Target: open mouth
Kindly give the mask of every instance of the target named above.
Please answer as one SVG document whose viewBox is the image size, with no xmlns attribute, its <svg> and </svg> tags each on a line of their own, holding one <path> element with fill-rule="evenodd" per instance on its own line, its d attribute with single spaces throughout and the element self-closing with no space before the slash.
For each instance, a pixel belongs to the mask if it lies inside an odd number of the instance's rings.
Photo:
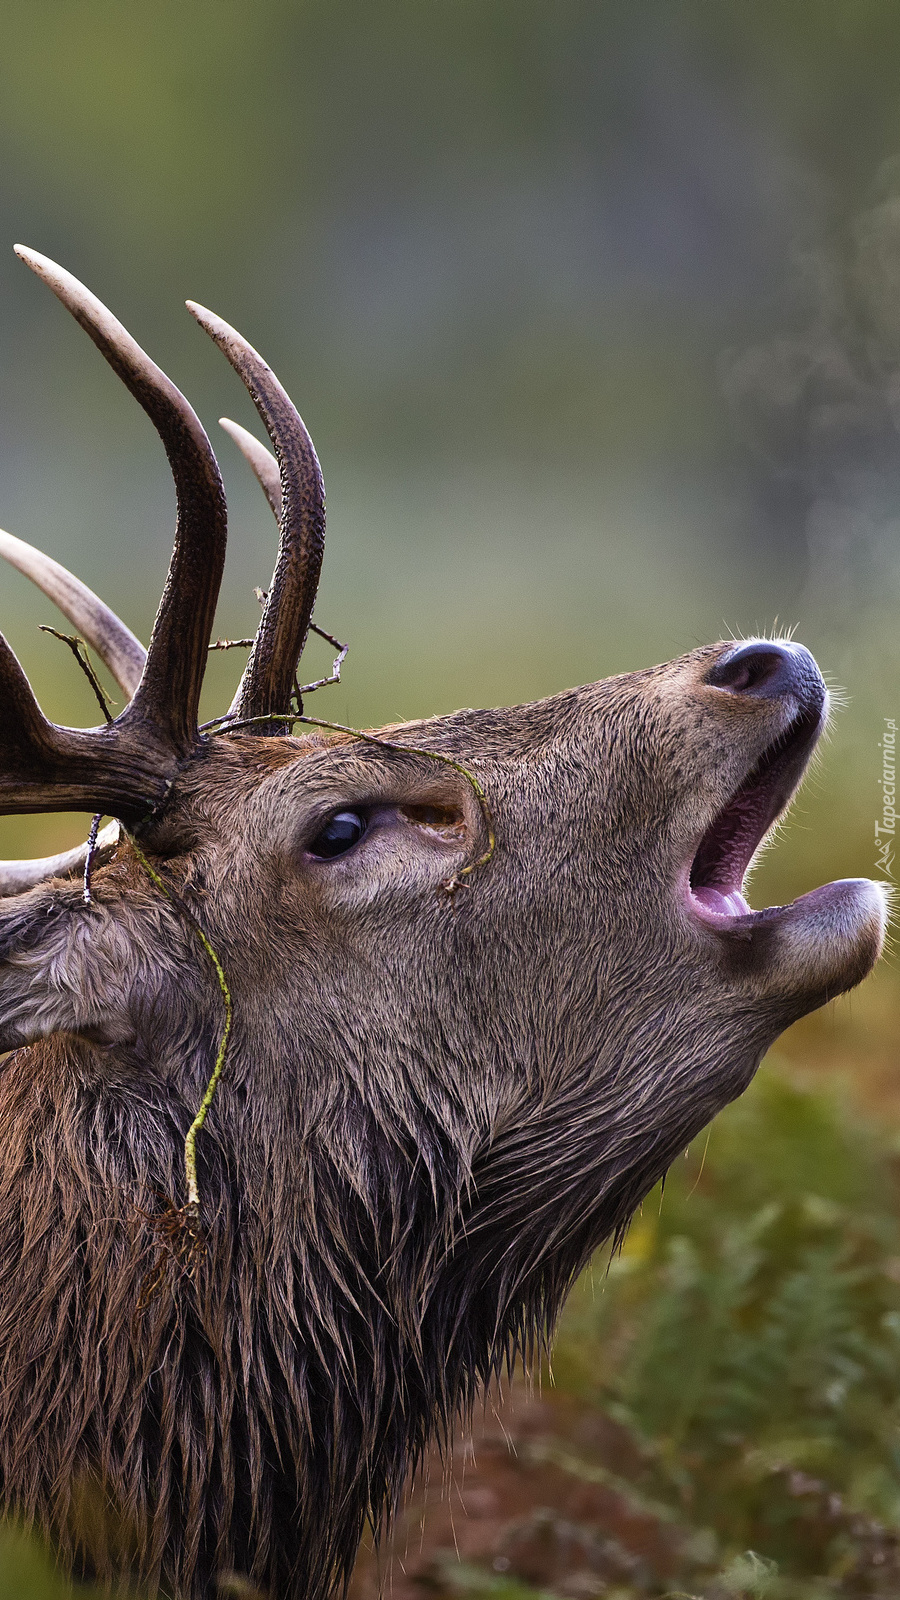
<svg viewBox="0 0 900 1600">
<path fill-rule="evenodd" d="M 705 920 L 732 920 L 753 915 L 742 892 L 746 871 L 761 842 L 794 793 L 825 720 L 822 704 L 800 710 L 786 730 L 769 746 L 703 835 L 691 866 L 689 882 L 691 903 Z"/>
</svg>

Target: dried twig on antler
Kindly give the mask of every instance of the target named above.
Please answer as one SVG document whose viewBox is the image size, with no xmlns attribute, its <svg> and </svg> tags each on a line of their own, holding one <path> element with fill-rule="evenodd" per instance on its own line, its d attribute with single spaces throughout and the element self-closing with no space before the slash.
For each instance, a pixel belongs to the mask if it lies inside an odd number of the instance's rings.
<svg viewBox="0 0 900 1600">
<path fill-rule="evenodd" d="M 309 631 L 316 634 L 330 644 L 338 653 L 334 660 L 331 674 L 300 686 L 295 672 L 293 693 L 299 707 L 302 703 L 302 695 L 333 684 L 339 684 L 341 680 L 341 669 L 349 650 L 349 644 L 344 644 L 331 634 L 314 623 L 310 623 Z M 208 645 L 208 651 L 225 651 L 237 648 L 251 648 L 255 641 L 254 637 L 238 639 L 219 638 Z M 257 588 L 255 592 L 261 603 L 267 598 L 265 591 Z"/>
<path fill-rule="evenodd" d="M 349 650 L 349 645 L 343 644 L 336 638 L 312 622 L 309 629 L 332 645 L 339 652 L 333 663 L 331 675 L 301 686 L 295 673 L 293 694 L 294 694 L 298 711 L 302 711 L 302 696 L 323 687 L 341 683 L 341 668 Z"/>
<path fill-rule="evenodd" d="M 92 903 L 91 886 L 91 878 L 99 831 L 102 814 L 97 812 L 92 819 L 86 846 L 86 852 L 83 875 L 83 888 L 82 895 L 83 903 L 87 905 Z"/>
<path fill-rule="evenodd" d="M 90 661 L 86 642 L 78 636 L 66 634 L 49 625 L 39 625 L 39 630 L 49 634 L 68 645 L 89 682 L 103 713 L 106 722 L 111 723 L 113 719 L 110 709 L 111 701 L 99 681 Z"/>
</svg>

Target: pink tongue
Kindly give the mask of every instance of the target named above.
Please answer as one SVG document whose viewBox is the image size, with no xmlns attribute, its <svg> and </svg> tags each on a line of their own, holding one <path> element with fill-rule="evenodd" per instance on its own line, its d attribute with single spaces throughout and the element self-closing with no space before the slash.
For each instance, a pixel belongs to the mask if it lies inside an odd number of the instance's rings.
<svg viewBox="0 0 900 1600">
<path fill-rule="evenodd" d="M 725 894 L 715 888 L 703 886 L 692 890 L 695 900 L 709 912 L 725 917 L 733 917 L 747 914 L 750 908 L 741 893 L 737 891 Z"/>
</svg>

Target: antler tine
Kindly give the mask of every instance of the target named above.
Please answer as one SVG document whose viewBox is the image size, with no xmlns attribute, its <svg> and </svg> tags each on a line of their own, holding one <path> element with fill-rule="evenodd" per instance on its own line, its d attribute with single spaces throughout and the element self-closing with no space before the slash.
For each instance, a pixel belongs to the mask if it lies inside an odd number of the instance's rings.
<svg viewBox="0 0 900 1600">
<path fill-rule="evenodd" d="M 108 814 L 134 824 L 144 818 L 166 795 L 175 764 L 171 748 L 148 736 L 148 729 L 122 726 L 124 716 L 102 728 L 83 731 L 56 726 L 43 716 L 22 667 L 4 637 L 0 634 L 0 795 L 0 814 L 84 809 Z"/>
<path fill-rule="evenodd" d="M 282 510 L 282 491 L 279 465 L 273 454 L 246 429 L 225 417 L 219 419 L 220 425 L 237 446 L 252 469 L 276 518 L 280 522 Z"/>
<path fill-rule="evenodd" d="M 280 468 L 282 499 L 279 554 L 263 615 L 233 709 L 238 717 L 265 716 L 288 709 L 298 661 L 308 633 L 324 551 L 325 509 L 324 485 L 314 446 L 303 422 L 282 385 L 262 357 L 228 324 L 196 303 L 188 302 L 188 309 L 219 346 L 246 385 L 273 444 Z M 257 471 L 258 457 L 250 462 Z"/>
<path fill-rule="evenodd" d="M 0 898 L 18 895 L 51 878 L 67 876 L 84 870 L 89 850 L 88 842 L 50 857 L 18 860 L 0 860 Z M 121 831 L 118 821 L 113 821 L 99 832 L 91 854 L 95 866 L 99 866 L 107 860 L 120 841 Z"/>
<path fill-rule="evenodd" d="M 105 307 L 77 280 L 43 256 L 17 246 L 18 255 L 45 280 L 82 325 L 147 412 L 164 441 L 176 484 L 178 519 L 173 555 L 144 670 L 132 700 L 116 721 L 102 728 L 82 731 L 59 727 L 44 718 L 18 660 L 0 635 L 0 813 L 77 809 L 106 813 L 136 826 L 165 798 L 180 761 L 198 746 L 197 708 L 213 614 L 223 564 L 226 526 L 224 495 L 213 451 L 192 408 Z M 76 603 L 97 599 L 83 590 Z"/>
<path fill-rule="evenodd" d="M 142 675 L 147 653 L 142 644 L 127 627 L 93 591 L 59 563 L 32 545 L 0 529 L 0 556 L 35 583 L 77 629 L 107 667 L 116 682 L 130 700 L 135 693 Z"/>
<path fill-rule="evenodd" d="M 16 246 L 17 255 L 49 286 L 86 331 L 153 422 L 164 444 L 175 483 L 178 512 L 174 549 L 141 680 L 131 702 L 115 725 L 152 728 L 178 757 L 188 754 L 197 742 L 197 710 L 225 555 L 226 513 L 224 493 L 213 449 L 191 405 L 103 304 L 72 275 L 39 253 Z"/>
</svg>

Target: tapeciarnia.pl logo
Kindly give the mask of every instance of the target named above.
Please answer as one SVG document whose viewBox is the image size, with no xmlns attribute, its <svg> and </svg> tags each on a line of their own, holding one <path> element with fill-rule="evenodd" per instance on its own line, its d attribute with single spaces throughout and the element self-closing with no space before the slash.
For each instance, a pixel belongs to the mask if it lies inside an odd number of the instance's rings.
<svg viewBox="0 0 900 1600">
<path fill-rule="evenodd" d="M 874 825 L 877 867 L 893 879 L 894 841 L 896 826 L 896 752 L 897 730 L 896 718 L 884 718 L 884 727 L 879 746 L 882 756 L 882 768 L 879 780 L 882 793 L 882 819 Z"/>
</svg>

